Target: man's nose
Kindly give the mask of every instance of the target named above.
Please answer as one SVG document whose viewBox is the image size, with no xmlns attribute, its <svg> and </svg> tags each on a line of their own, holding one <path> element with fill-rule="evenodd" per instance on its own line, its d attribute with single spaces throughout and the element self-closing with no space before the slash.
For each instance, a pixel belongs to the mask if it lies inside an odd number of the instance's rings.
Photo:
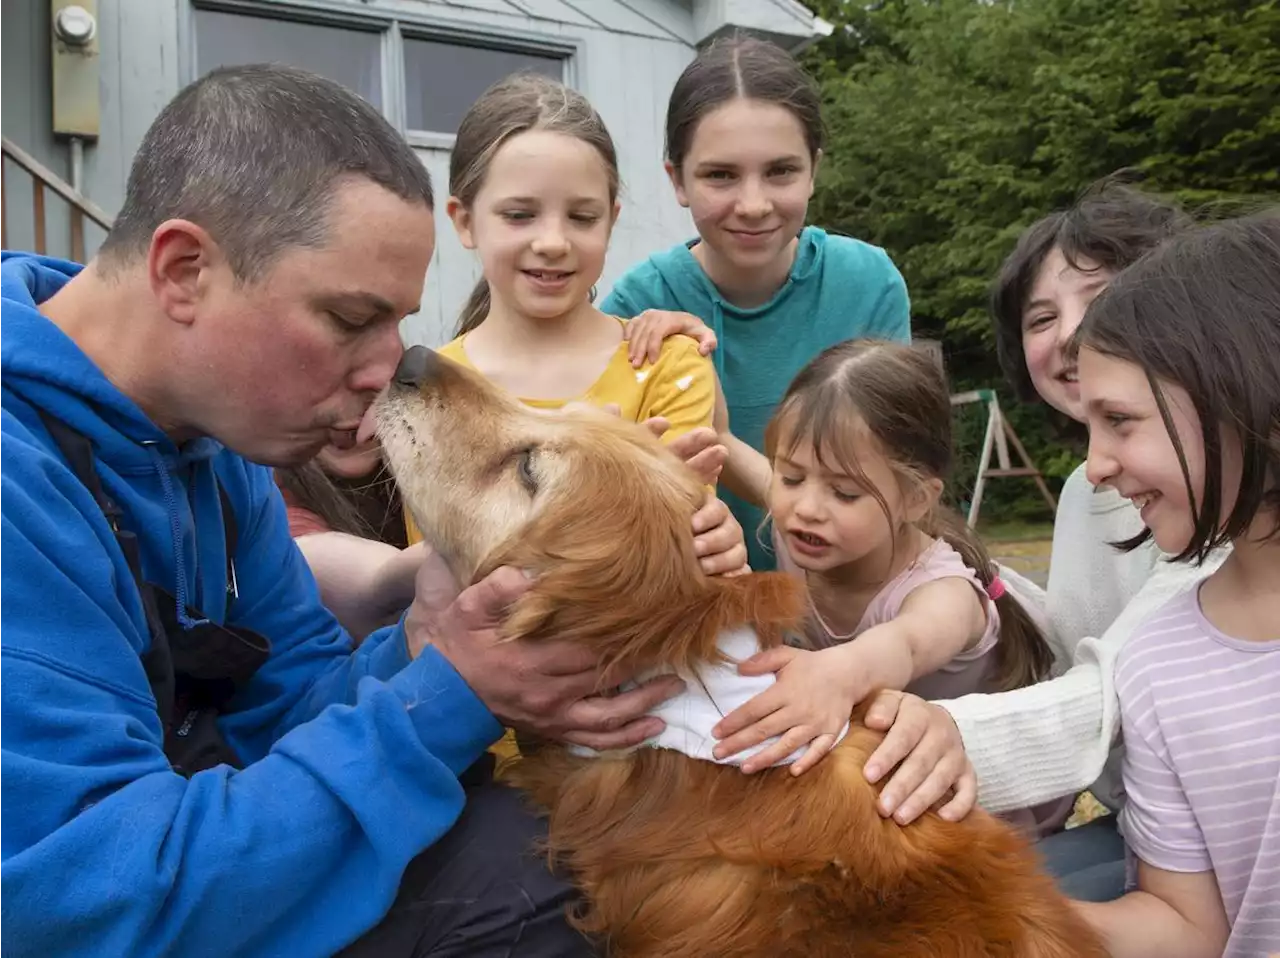
<svg viewBox="0 0 1280 958">
<path fill-rule="evenodd" d="M 442 366 L 442 361 L 435 352 L 418 344 L 405 351 L 395 372 L 393 380 L 396 385 L 417 390 L 426 382 L 436 377 Z"/>
</svg>

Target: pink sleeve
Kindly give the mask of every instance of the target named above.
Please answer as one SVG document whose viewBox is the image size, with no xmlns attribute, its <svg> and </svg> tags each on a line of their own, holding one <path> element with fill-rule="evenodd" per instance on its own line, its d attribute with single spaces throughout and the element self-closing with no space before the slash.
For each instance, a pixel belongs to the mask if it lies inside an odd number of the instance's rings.
<svg viewBox="0 0 1280 958">
<path fill-rule="evenodd" d="M 859 632 L 889 621 L 898 615 L 907 596 L 921 586 L 945 578 L 960 578 L 970 583 L 977 593 L 987 613 L 987 630 L 973 647 L 957 655 L 942 671 L 959 670 L 963 665 L 985 656 L 995 645 L 999 636 L 999 615 L 974 570 L 968 567 L 956 550 L 943 540 L 939 540 L 919 557 L 913 566 L 888 585 L 872 600 L 859 627 Z"/>
<path fill-rule="evenodd" d="M 295 539 L 306 535 L 322 533 L 333 531 L 328 523 L 317 513 L 302 506 L 291 492 L 278 486 L 285 502 L 287 519 L 290 536 Z"/>
</svg>

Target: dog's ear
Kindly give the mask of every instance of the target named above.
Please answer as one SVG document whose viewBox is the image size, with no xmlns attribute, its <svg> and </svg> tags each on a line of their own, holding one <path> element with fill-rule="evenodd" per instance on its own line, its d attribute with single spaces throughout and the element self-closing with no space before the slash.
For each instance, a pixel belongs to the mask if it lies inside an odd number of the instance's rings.
<svg viewBox="0 0 1280 958">
<path fill-rule="evenodd" d="M 788 632 L 800 626 L 805 611 L 804 585 L 784 573 L 755 573 L 729 578 L 709 578 L 696 571 L 681 586 L 642 601 L 639 591 L 615 588 L 612 592 L 598 592 L 580 580 L 568 589 L 566 580 L 556 576 L 541 580 L 517 604 L 506 625 L 508 634 L 580 642 L 600 652 L 602 664 L 613 674 L 627 676 L 659 664 L 691 670 L 698 664 L 724 659 L 716 644 L 723 631 L 745 625 L 755 629 L 763 649 L 781 644 Z"/>
<path fill-rule="evenodd" d="M 535 575 L 535 586 L 517 603 L 506 623 L 507 635 L 580 641 L 599 651 L 604 662 L 640 668 L 656 664 L 689 665 L 717 657 L 716 640 L 723 629 L 742 624 L 755 624 L 764 643 L 773 644 L 803 615 L 803 587 L 786 575 L 755 575 L 713 580 L 702 574 L 693 548 L 692 517 L 707 493 L 687 469 L 639 427 L 611 422 L 578 433 L 571 478 L 519 534 L 488 557 L 479 570 L 480 576 L 505 563 L 526 569 Z"/>
<path fill-rule="evenodd" d="M 658 664 L 688 667 L 720 657 L 715 643 L 722 631 L 737 625 L 753 625 L 765 647 L 780 644 L 786 631 L 796 626 L 804 616 L 804 586 L 789 575 L 775 573 L 713 578 L 703 575 L 693 550 L 691 520 L 700 492 L 682 502 L 679 497 L 644 496 L 629 500 L 625 495 L 596 493 L 569 510 L 549 510 L 485 565 L 516 564 L 535 573 L 535 586 L 517 603 L 505 626 L 508 635 L 583 642 L 599 652 L 604 663 L 634 671 Z"/>
</svg>

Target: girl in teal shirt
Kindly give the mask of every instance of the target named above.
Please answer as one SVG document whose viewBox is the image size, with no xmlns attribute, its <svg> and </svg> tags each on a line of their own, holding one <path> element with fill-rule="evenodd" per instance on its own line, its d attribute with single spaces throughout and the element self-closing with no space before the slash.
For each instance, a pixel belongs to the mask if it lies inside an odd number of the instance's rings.
<svg viewBox="0 0 1280 958">
<path fill-rule="evenodd" d="M 756 533 L 763 519 L 761 505 L 768 482 L 767 461 L 761 455 L 764 428 L 788 384 L 806 363 L 825 348 L 854 337 L 910 341 L 908 297 L 904 281 L 886 253 L 879 247 L 803 225 L 821 152 L 823 132 L 819 95 L 811 79 L 787 53 L 769 42 L 734 37 L 713 43 L 684 70 L 671 95 L 666 120 L 666 169 L 681 205 L 690 209 L 699 237 L 654 255 L 624 274 L 600 306 L 604 313 L 638 319 L 630 325 L 634 359 L 652 342 L 677 331 L 694 331 L 698 317 L 714 333 L 714 360 L 724 399 L 717 422 L 731 453 L 722 477 L 722 495 L 747 533 L 750 566 L 757 570 L 774 568 L 775 558 Z"/>
</svg>

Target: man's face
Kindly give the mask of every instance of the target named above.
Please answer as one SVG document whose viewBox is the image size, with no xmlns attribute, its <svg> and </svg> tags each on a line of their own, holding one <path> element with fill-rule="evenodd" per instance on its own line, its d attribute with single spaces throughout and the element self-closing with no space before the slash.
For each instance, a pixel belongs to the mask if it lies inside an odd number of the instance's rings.
<svg viewBox="0 0 1280 958">
<path fill-rule="evenodd" d="M 203 271 L 192 331 L 178 367 L 191 373 L 178 387 L 191 426 L 253 461 L 272 466 L 296 465 L 308 461 L 330 443 L 340 449 L 354 445 L 355 431 L 366 409 L 391 378 L 403 350 L 398 323 L 417 309 L 434 243 L 434 217 L 424 205 L 404 200 L 367 180 L 355 179 L 336 185 L 326 241 L 321 248 L 294 247 L 283 251 L 264 274 L 248 284 L 238 283 L 223 260 Z"/>
</svg>

